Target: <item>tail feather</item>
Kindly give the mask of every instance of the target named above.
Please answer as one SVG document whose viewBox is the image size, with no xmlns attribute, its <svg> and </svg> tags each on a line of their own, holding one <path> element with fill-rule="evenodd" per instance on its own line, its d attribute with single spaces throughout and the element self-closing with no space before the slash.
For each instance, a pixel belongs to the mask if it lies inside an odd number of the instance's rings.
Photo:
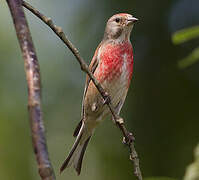
<svg viewBox="0 0 199 180">
<path fill-rule="evenodd" d="M 74 144 L 68 156 L 62 165 L 60 169 L 60 173 L 66 168 L 72 165 L 72 163 L 74 167 L 78 174 L 79 175 L 81 171 L 82 163 L 82 162 L 86 148 L 91 137 L 92 133 L 87 133 L 89 132 L 85 131 L 84 124 L 83 122 L 79 132 Z"/>
<path fill-rule="evenodd" d="M 82 163 L 85 151 L 89 141 L 91 137 L 90 135 L 87 140 L 85 142 L 81 151 L 77 164 L 76 165 L 78 166 L 75 166 L 76 172 L 77 170 L 78 175 L 80 175 L 81 171 Z"/>
<path fill-rule="evenodd" d="M 81 135 L 74 144 L 69 154 L 62 165 L 60 169 L 60 174 L 65 168 L 70 166 L 72 162 L 71 159 L 72 161 L 72 156 L 74 160 L 74 155 L 73 157 L 75 150 L 76 150 L 82 135 Z"/>
<path fill-rule="evenodd" d="M 82 126 L 82 119 L 78 124 L 73 134 L 74 137 L 77 137 Z"/>
</svg>

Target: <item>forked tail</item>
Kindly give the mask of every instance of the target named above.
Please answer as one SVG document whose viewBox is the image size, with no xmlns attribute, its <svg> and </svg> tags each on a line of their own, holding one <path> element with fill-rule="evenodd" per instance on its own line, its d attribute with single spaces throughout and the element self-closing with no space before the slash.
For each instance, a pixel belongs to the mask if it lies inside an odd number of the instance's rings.
<svg viewBox="0 0 199 180">
<path fill-rule="evenodd" d="M 88 132 L 85 128 L 84 126 L 85 126 L 83 122 L 82 124 L 76 139 L 68 156 L 62 165 L 60 169 L 60 173 L 66 168 L 71 166 L 72 164 L 79 175 L 81 171 L 82 162 L 86 148 L 91 137 L 92 133 Z"/>
</svg>

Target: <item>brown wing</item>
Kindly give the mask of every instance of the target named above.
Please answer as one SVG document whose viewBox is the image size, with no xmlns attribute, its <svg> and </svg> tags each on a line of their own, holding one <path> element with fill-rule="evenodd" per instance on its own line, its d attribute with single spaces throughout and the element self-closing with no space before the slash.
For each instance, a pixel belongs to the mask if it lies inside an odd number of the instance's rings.
<svg viewBox="0 0 199 180">
<path fill-rule="evenodd" d="M 84 91 L 82 103 L 82 108 L 81 119 L 76 128 L 73 135 L 75 137 L 77 136 L 81 127 L 83 118 L 84 116 L 84 101 L 87 91 L 89 84 L 91 80 L 88 75 L 86 75 L 86 79 Z M 99 61 L 97 57 L 98 55 L 98 51 L 101 46 L 102 43 L 100 43 L 96 50 L 92 60 L 89 66 L 90 71 L 93 73 L 94 73 L 99 63 Z"/>
</svg>

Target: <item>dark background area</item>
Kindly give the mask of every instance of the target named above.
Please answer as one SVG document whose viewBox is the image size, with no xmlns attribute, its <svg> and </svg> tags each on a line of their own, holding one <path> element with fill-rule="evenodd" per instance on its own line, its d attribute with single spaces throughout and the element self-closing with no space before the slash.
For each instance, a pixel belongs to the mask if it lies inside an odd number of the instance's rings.
<svg viewBox="0 0 199 180">
<path fill-rule="evenodd" d="M 61 26 L 68 37 L 80 51 L 81 55 L 89 63 L 99 42 L 102 40 L 106 20 L 112 15 L 121 12 L 128 12 L 141 20 L 134 27 L 131 37 L 131 41 L 133 45 L 135 58 L 134 75 L 126 101 L 121 114 L 125 119 L 128 129 L 133 132 L 136 138 L 136 148 L 140 158 L 141 167 L 144 177 L 157 176 L 164 176 L 182 179 L 186 168 L 193 160 L 192 152 L 199 140 L 199 62 L 185 69 L 179 69 L 177 63 L 199 45 L 199 38 L 180 45 L 173 45 L 171 39 L 172 34 L 178 30 L 199 24 L 199 0 L 169 0 L 165 1 L 153 0 L 104 0 L 100 1 L 94 0 L 61 0 L 57 1 L 49 0 L 47 1 L 28 1 L 35 7 L 46 15 L 52 18 L 56 25 Z M 60 177 L 59 168 L 74 142 L 72 135 L 74 129 L 80 118 L 82 97 L 85 78 L 85 74 L 81 72 L 78 64 L 72 54 L 52 32 L 48 27 L 26 10 L 27 17 L 38 56 L 41 68 L 43 95 L 43 113 L 50 156 L 58 179 L 77 179 L 76 174 L 72 168 L 66 170 Z M 7 180 L 34 180 L 39 179 L 35 159 L 32 148 L 27 108 L 27 89 L 22 58 L 9 11 L 4 0 L 0 7 L 0 113 L 0 179 Z M 113 180 L 128 179 L 133 179 L 132 165 L 128 158 L 128 149 L 121 143 L 122 139 L 121 134 L 110 119 L 106 119 L 97 130 L 90 143 L 84 159 L 82 172 L 79 179 Z"/>
</svg>

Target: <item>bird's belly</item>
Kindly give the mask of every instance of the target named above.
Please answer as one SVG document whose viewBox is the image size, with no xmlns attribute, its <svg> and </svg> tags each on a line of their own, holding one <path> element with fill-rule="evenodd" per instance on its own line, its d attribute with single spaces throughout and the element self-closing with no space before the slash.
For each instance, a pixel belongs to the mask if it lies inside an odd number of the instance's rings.
<svg viewBox="0 0 199 180">
<path fill-rule="evenodd" d="M 128 73 L 125 71 L 123 71 L 120 75 L 115 77 L 115 78 L 112 79 L 112 81 L 106 80 L 104 80 L 103 84 L 102 82 L 103 89 L 104 87 L 105 91 L 107 91 L 111 98 L 112 103 L 115 107 L 117 105 L 122 98 L 126 96 L 127 91 L 128 87 Z"/>
<path fill-rule="evenodd" d="M 109 72 L 107 72 L 106 76 L 102 75 L 103 76 L 97 76 L 98 74 L 98 70 L 96 70 L 96 74 L 95 74 L 104 89 L 109 95 L 111 99 L 111 101 L 114 107 L 117 107 L 118 104 L 122 104 L 120 105 L 122 106 L 127 93 L 129 82 L 129 74 L 130 74 L 127 68 L 128 64 L 124 62 L 124 63 L 119 64 L 114 64 L 109 70 Z M 88 88 L 94 89 L 96 93 L 92 93 L 92 94 L 96 94 L 96 96 L 88 95 L 87 93 L 89 100 L 89 107 L 86 111 L 88 112 L 89 116 L 94 116 L 97 121 L 101 121 L 110 112 L 108 106 L 103 104 L 103 99 L 96 88 L 91 87 L 95 85 L 91 82 L 92 85 Z M 89 89 L 86 93 L 91 92 Z"/>
<path fill-rule="evenodd" d="M 110 82 L 108 79 L 104 79 L 104 80 L 100 82 L 105 91 L 110 95 L 111 101 L 114 107 L 116 107 L 122 100 L 122 105 L 127 93 L 128 87 L 128 73 L 125 71 L 123 71 L 120 75 L 120 76 L 112 78 L 112 79 Z M 105 116 L 109 114 L 110 111 L 107 105 L 104 104 L 103 99 L 96 88 L 94 87 L 95 92 L 92 94 L 96 94 L 96 96 L 88 95 L 85 100 L 86 100 L 85 109 L 86 116 L 92 116 L 91 120 L 92 119 L 97 121 L 95 122 L 98 122 L 104 119 Z M 94 86 L 95 85 L 91 82 L 92 85 L 88 88 L 94 89 L 90 87 Z M 93 91 L 89 90 L 88 93 L 92 92 Z"/>
<path fill-rule="evenodd" d="M 117 108 L 119 103 L 119 109 L 116 111 L 119 113 L 125 99 L 127 93 L 131 78 L 133 69 L 133 61 L 132 52 L 131 54 L 132 49 L 130 47 L 129 49 L 125 47 L 125 46 L 121 48 L 120 46 L 118 47 L 114 47 L 115 50 L 110 51 L 112 52 L 106 51 L 105 53 L 102 49 L 102 51 L 101 55 L 99 55 L 101 60 L 97 68 L 94 73 L 94 75 L 96 78 L 100 83 L 106 92 L 110 95 L 111 101 L 114 107 Z M 87 116 L 91 117 L 97 121 L 101 121 L 106 115 L 110 113 L 108 106 L 104 104 L 103 99 L 98 91 L 95 87 L 93 83 L 94 82 L 90 82 L 87 92 L 84 105 L 85 109 L 85 116 Z"/>
</svg>

